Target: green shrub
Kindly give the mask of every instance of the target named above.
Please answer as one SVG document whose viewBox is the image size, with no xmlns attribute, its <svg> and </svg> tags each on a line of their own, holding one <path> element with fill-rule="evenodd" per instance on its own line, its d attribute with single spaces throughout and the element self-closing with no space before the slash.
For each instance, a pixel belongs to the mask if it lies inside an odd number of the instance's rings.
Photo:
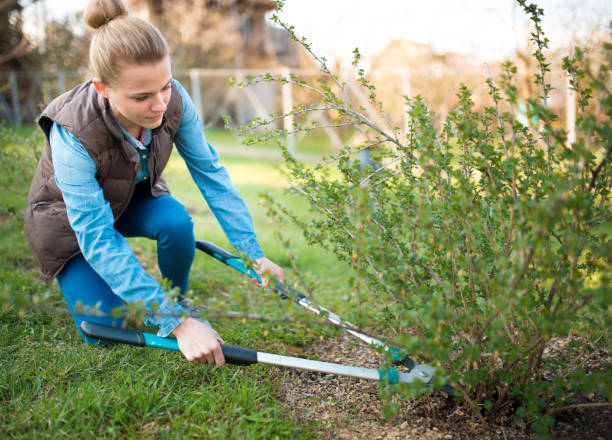
<svg viewBox="0 0 612 440">
<path fill-rule="evenodd" d="M 405 135 L 397 127 L 373 122 L 385 112 L 376 97 L 376 90 L 359 67 L 359 51 L 355 50 L 354 64 L 359 81 L 381 115 L 372 115 L 352 104 L 344 84 L 328 69 L 325 59 L 313 54 L 309 44 L 276 16 L 274 20 L 308 51 L 320 65 L 325 78 L 312 85 L 296 77 L 255 76 L 238 86 L 274 81 L 311 89 L 321 97 L 321 103 L 296 106 L 291 113 L 296 119 L 308 112 L 333 110 L 336 126 L 352 125 L 363 132 L 367 141 L 358 147 L 346 146 L 326 163 L 311 167 L 296 161 L 282 145 L 292 190 L 310 202 L 310 215 L 291 212 L 268 196 L 269 213 L 281 226 L 287 217 L 300 227 L 309 243 L 327 248 L 355 271 L 349 282 L 352 297 L 360 305 L 356 320 L 400 348 L 438 367 L 437 385 L 450 381 L 465 406 L 484 423 L 516 409 L 542 438 L 553 421 L 550 414 L 572 403 L 575 397 L 599 392 L 608 402 L 612 396 L 609 364 L 599 371 L 586 371 L 584 361 L 596 347 L 609 349 L 610 307 L 610 260 L 612 244 L 601 227 L 612 219 L 610 207 L 610 158 L 612 147 L 611 44 L 603 45 L 604 62 L 593 73 L 586 52 L 577 48 L 574 56 L 565 59 L 564 66 L 580 98 L 576 141 L 569 145 L 566 131 L 557 128 L 557 115 L 546 105 L 551 87 L 545 80 L 549 68 L 544 53 L 548 42 L 540 28 L 541 9 L 518 1 L 533 22 L 534 56 L 540 70 L 534 79 L 540 94 L 529 99 L 530 118 L 539 117 L 538 127 L 525 126 L 517 118 L 517 88 L 512 82 L 517 68 L 508 61 L 498 82 L 489 77 L 491 105 L 476 113 L 470 91 L 464 85 L 458 93 L 459 105 L 438 129 L 434 124 L 434 115 L 421 97 L 405 98 L 411 126 Z M 284 114 L 256 120 L 236 129 L 250 143 L 287 134 L 269 125 Z M 544 355 L 553 340 L 570 337 L 573 343 L 564 361 Z M 416 396 L 416 385 L 387 390 L 386 395 Z M 354 156 L 367 148 L 371 163 L 361 163 Z M 295 130 L 311 131 L 320 124 L 302 126 L 296 121 Z"/>
<path fill-rule="evenodd" d="M 9 127 L 0 124 L 0 161 L 3 165 L 0 174 L 0 190 L 3 195 L 0 205 L 0 214 L 9 214 L 16 218 L 22 219 L 23 215 L 24 203 L 30 183 L 35 171 L 44 144 L 42 132 L 34 129 L 31 133 L 23 134 Z"/>
</svg>

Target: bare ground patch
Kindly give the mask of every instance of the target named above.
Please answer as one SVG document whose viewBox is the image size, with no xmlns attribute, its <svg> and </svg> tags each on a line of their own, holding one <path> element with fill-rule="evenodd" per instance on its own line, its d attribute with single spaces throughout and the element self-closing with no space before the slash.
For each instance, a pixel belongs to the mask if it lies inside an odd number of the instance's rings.
<svg viewBox="0 0 612 440">
<path fill-rule="evenodd" d="M 444 439 L 484 439 L 517 440 L 528 439 L 533 436 L 524 421 L 516 415 L 510 415 L 499 420 L 499 424 L 481 425 L 476 418 L 471 418 L 460 409 L 444 393 L 436 392 L 422 399 L 403 399 L 398 401 L 400 409 L 396 417 L 388 423 L 382 416 L 382 404 L 378 384 L 373 381 L 329 375 L 297 370 L 284 370 L 280 394 L 288 414 L 298 422 L 313 422 L 320 427 L 320 433 L 323 439 L 382 439 L 386 440 L 405 439 L 433 440 Z M 556 425 L 553 431 L 554 437 L 565 440 L 574 439 L 606 440 L 612 438 L 612 410 L 608 407 L 580 408 L 560 413 L 556 416 Z M 301 352 L 292 354 L 325 361 L 375 368 L 380 365 L 380 354 L 344 334 L 310 345 Z"/>
</svg>

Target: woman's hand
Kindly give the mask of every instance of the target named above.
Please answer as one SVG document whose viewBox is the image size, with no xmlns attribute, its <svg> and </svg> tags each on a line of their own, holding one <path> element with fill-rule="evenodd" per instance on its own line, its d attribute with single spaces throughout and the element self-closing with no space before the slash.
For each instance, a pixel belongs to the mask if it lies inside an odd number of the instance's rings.
<svg viewBox="0 0 612 440">
<path fill-rule="evenodd" d="M 224 365 L 225 359 L 220 344 L 224 342 L 215 330 L 208 325 L 190 317 L 188 317 L 177 326 L 172 332 L 176 336 L 180 350 L 187 360 L 195 364 L 215 363 L 218 367 Z"/>
<path fill-rule="evenodd" d="M 266 272 L 270 273 L 274 278 L 282 282 L 284 281 L 283 269 L 265 257 L 262 257 L 254 260 L 253 268 L 258 275 L 262 278 L 262 283 L 257 282 L 257 280 L 253 279 L 253 283 L 259 286 L 267 287 L 268 282 L 266 278 L 262 276 Z"/>
</svg>

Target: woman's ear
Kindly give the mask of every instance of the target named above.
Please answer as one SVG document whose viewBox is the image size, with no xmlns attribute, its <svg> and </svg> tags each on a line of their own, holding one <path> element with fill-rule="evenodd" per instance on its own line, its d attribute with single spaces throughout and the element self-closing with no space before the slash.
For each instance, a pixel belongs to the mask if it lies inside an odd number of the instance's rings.
<svg viewBox="0 0 612 440">
<path fill-rule="evenodd" d="M 92 82 L 93 82 L 94 87 L 99 94 L 103 97 L 107 99 L 109 98 L 107 88 L 98 78 L 94 78 Z"/>
</svg>

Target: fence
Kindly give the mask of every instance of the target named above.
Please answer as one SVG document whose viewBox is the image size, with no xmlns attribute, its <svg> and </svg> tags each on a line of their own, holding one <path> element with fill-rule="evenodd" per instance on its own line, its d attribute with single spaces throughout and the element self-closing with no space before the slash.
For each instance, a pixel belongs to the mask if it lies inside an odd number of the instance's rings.
<svg viewBox="0 0 612 440">
<path fill-rule="evenodd" d="M 174 72 L 174 77 L 182 83 L 190 93 L 205 128 L 222 125 L 224 116 L 228 116 L 237 124 L 243 125 L 254 117 L 265 119 L 274 114 L 287 114 L 297 103 L 312 104 L 314 97 L 290 84 L 264 83 L 251 87 L 240 88 L 228 85 L 228 79 L 231 75 L 239 82 L 250 76 L 268 73 L 287 77 L 291 74 L 307 79 L 322 75 L 318 70 L 281 68 L 273 69 L 208 69 L 200 68 Z M 60 72 L 53 74 L 42 72 L 12 72 L 0 72 L 0 122 L 4 121 L 13 126 L 34 123 L 46 101 L 72 88 L 86 79 L 86 74 L 82 72 Z M 566 125 L 571 143 L 575 138 L 575 121 L 576 103 L 574 94 L 567 84 L 557 90 L 557 100 L 563 102 L 566 110 Z M 371 105 L 367 94 L 358 85 L 351 73 L 347 72 L 341 75 L 347 91 L 356 105 L 367 110 L 369 115 L 375 115 L 379 112 Z M 308 115 L 308 118 L 317 118 L 335 148 L 339 148 L 343 143 L 336 130 L 329 127 L 326 114 Z M 276 122 L 289 133 L 286 140 L 289 149 L 293 151 L 300 134 L 292 133 L 294 120 L 292 116 L 288 116 Z M 411 96 L 409 72 L 405 69 L 394 73 L 399 77 L 399 89 L 395 93 L 396 97 Z M 406 130 L 409 122 L 405 111 L 401 111 L 394 122 Z M 307 119 L 301 124 L 309 124 L 311 120 Z"/>
<path fill-rule="evenodd" d="M 231 75 L 239 82 L 250 76 L 268 73 L 287 77 L 291 74 L 304 78 L 317 76 L 322 74 L 316 70 L 282 68 L 261 70 L 249 69 L 193 69 L 174 72 L 173 76 L 188 90 L 205 128 L 222 125 L 224 116 L 229 116 L 236 124 L 244 124 L 254 117 L 267 118 L 272 114 L 288 113 L 299 100 L 295 88 L 291 84 L 264 83 L 251 87 L 237 87 L 228 85 L 228 80 Z M 87 79 L 86 74 L 81 72 L 61 72 L 54 74 L 42 72 L 11 71 L 0 74 L 0 120 L 15 127 L 35 123 L 45 103 L 53 97 L 65 92 Z M 278 122 L 284 129 L 291 133 L 293 126 L 293 116 L 289 116 Z M 326 132 L 336 147 L 341 146 L 341 140 L 333 130 L 327 128 Z M 293 150 L 299 134 L 290 133 L 287 137 L 288 149 Z"/>
</svg>

